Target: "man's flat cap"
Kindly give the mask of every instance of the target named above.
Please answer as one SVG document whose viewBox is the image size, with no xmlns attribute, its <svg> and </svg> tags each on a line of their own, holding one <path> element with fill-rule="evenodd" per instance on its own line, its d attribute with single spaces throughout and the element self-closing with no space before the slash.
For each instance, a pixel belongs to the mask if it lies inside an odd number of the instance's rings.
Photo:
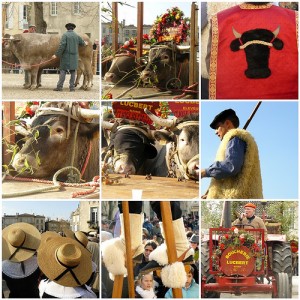
<svg viewBox="0 0 300 300">
<path fill-rule="evenodd" d="M 224 121 L 230 117 L 237 117 L 235 111 L 232 109 L 228 109 L 223 111 L 217 115 L 216 115 L 214 119 L 210 125 L 210 126 L 212 129 L 216 129 L 216 127 L 219 122 L 223 123 Z"/>
<path fill-rule="evenodd" d="M 256 205 L 252 203 L 248 203 L 244 205 L 244 208 L 248 207 L 256 209 Z"/>
<path fill-rule="evenodd" d="M 67 23 L 65 26 L 65 28 L 70 28 L 71 26 L 74 30 L 76 27 L 77 26 L 73 23 Z"/>
</svg>

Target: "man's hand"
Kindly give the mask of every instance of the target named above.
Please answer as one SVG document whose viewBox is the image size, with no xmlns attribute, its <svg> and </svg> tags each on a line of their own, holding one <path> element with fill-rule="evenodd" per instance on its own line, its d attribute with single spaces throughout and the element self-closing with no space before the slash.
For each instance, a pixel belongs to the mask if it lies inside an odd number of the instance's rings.
<svg viewBox="0 0 300 300">
<path fill-rule="evenodd" d="M 86 42 L 85 40 L 84 42 L 87 47 L 88 43 L 87 40 Z"/>
<path fill-rule="evenodd" d="M 56 55 L 52 55 L 52 59 L 54 59 L 58 57 Z"/>
<path fill-rule="evenodd" d="M 201 172 L 201 178 L 206 177 L 206 173 L 205 169 L 202 169 Z"/>
<path fill-rule="evenodd" d="M 242 219 L 247 216 L 246 215 L 245 213 L 241 213 L 240 215 L 240 219 Z"/>
</svg>

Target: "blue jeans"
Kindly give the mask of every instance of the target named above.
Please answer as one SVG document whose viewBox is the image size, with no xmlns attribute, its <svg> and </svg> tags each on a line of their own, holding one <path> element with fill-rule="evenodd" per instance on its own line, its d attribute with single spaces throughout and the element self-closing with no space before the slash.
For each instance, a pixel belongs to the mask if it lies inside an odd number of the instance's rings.
<svg viewBox="0 0 300 300">
<path fill-rule="evenodd" d="M 58 84 L 57 82 L 57 87 L 58 89 L 62 89 L 64 84 L 65 79 L 67 71 L 68 70 L 60 70 L 59 79 Z M 75 88 L 75 70 L 69 70 L 69 71 L 71 75 L 69 83 L 69 86 L 70 90 L 74 90 Z"/>
</svg>

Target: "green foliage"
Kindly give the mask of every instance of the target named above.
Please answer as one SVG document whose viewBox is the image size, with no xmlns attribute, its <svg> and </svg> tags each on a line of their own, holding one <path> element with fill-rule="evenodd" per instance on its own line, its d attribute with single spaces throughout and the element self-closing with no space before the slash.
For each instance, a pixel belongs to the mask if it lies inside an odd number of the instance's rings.
<svg viewBox="0 0 300 300">
<path fill-rule="evenodd" d="M 220 226 L 221 215 L 222 213 L 223 201 L 202 201 L 201 204 L 202 227 L 203 228 L 216 228 Z"/>
<path fill-rule="evenodd" d="M 297 213 L 298 209 L 298 203 L 294 201 L 278 201 L 270 203 L 270 204 L 267 208 L 267 214 L 269 218 L 270 216 L 272 221 L 281 223 L 281 227 L 282 231 L 283 234 L 287 234 L 289 230 L 294 228 L 295 215 L 293 214 Z"/>
</svg>

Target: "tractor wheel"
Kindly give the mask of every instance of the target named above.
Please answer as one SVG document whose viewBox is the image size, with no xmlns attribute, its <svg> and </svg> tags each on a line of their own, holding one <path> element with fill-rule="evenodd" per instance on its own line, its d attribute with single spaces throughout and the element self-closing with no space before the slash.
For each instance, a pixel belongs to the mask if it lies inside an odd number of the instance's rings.
<svg viewBox="0 0 300 300">
<path fill-rule="evenodd" d="M 213 275 L 209 274 L 209 249 L 208 244 L 209 243 L 205 242 L 201 244 L 201 277 L 205 276 L 207 279 L 206 278 L 206 283 L 212 283 L 216 282 L 216 281 Z M 220 298 L 220 293 L 216 292 L 209 291 L 204 293 L 204 298 Z"/>
<path fill-rule="evenodd" d="M 290 287 L 289 278 L 287 273 L 278 273 L 275 275 L 277 286 L 277 291 L 278 293 L 277 298 L 291 298 L 291 291 Z M 271 296 L 274 298 L 274 295 Z"/>
<path fill-rule="evenodd" d="M 273 258 L 273 263 L 272 261 L 273 270 L 276 279 L 279 278 L 279 274 L 281 273 L 285 273 L 287 278 L 288 278 L 288 282 L 289 294 L 291 294 L 292 286 L 292 255 L 291 248 L 289 243 L 274 243 L 273 246 L 273 252 L 272 250 Z"/>
</svg>

